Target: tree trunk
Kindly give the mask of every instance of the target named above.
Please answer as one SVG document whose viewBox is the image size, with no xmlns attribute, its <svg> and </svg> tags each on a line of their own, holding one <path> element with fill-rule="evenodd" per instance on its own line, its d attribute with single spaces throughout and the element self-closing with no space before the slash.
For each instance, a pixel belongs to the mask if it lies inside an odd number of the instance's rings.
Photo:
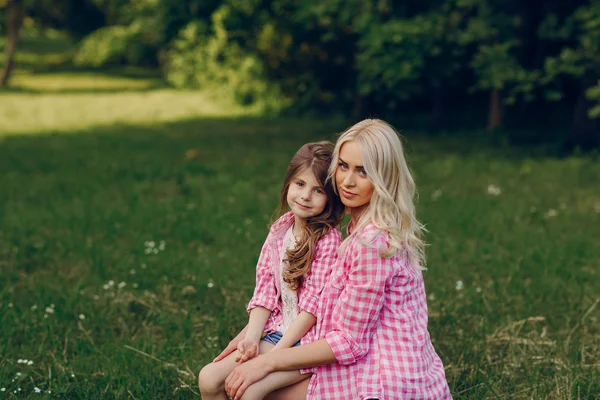
<svg viewBox="0 0 600 400">
<path fill-rule="evenodd" d="M 502 127 L 503 117 L 502 107 L 501 100 L 500 89 L 493 89 L 490 93 L 490 100 L 488 120 L 487 130 L 491 131 Z"/>
<path fill-rule="evenodd" d="M 587 89 L 595 85 L 598 81 L 599 72 L 590 69 L 583 76 L 581 84 L 581 91 L 576 102 L 572 124 L 565 146 L 569 150 L 579 147 L 583 150 L 588 150 L 600 146 L 600 119 L 590 119 L 588 113 L 593 104 L 592 100 L 588 99 L 585 93 Z"/>
<path fill-rule="evenodd" d="M 444 85 L 438 85 L 433 91 L 431 100 L 432 100 L 431 107 L 432 105 L 430 120 L 430 129 L 432 132 L 436 132 L 442 129 L 446 123 L 446 93 Z"/>
<path fill-rule="evenodd" d="M 25 14 L 20 0 L 13 0 L 8 2 L 7 23 L 7 43 L 4 67 L 0 79 L 0 87 L 5 87 L 7 84 L 14 65 L 14 58 L 19 38 L 19 34 L 23 21 L 24 16 Z"/>
</svg>

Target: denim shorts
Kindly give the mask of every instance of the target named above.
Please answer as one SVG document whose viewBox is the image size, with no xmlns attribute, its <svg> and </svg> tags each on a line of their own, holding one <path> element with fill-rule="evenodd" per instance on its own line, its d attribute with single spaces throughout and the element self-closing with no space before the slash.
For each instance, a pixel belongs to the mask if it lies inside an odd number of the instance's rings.
<svg viewBox="0 0 600 400">
<path fill-rule="evenodd" d="M 275 345 L 280 341 L 283 336 L 282 332 L 276 331 L 274 332 L 268 333 L 260 339 L 265 341 L 274 345 Z M 300 341 L 296 342 L 292 347 L 295 347 L 300 345 Z"/>
</svg>

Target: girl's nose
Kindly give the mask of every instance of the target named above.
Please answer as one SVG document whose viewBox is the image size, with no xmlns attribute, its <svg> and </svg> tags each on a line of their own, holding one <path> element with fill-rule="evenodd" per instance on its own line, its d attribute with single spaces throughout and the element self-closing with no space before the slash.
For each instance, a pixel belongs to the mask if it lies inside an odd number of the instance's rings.
<svg viewBox="0 0 600 400">
<path fill-rule="evenodd" d="M 302 193 L 301 198 L 306 201 L 309 201 L 311 196 L 311 191 L 309 190 L 307 190 Z"/>
</svg>

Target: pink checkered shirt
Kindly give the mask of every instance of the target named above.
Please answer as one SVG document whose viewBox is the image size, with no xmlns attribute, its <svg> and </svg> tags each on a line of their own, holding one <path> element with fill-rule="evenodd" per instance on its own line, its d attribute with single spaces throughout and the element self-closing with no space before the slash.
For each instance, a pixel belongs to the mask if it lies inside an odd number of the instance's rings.
<svg viewBox="0 0 600 400">
<path fill-rule="evenodd" d="M 366 399 L 371 398 L 383 400 L 396 399 L 451 399 L 442 363 L 434 349 L 427 328 L 428 317 L 424 284 L 421 272 L 410 266 L 406 252 L 386 259 L 379 256 L 379 248 L 387 246 L 387 233 L 382 233 L 372 224 L 366 226 L 362 232 L 363 241 L 355 235 L 350 237 L 350 241 L 335 266 L 321 297 L 321 318 L 317 323 L 318 338 L 326 338 L 334 353 L 338 363 L 315 368 L 307 393 L 307 399 Z"/>
<path fill-rule="evenodd" d="M 284 235 L 294 221 L 294 213 L 288 212 L 278 219 L 272 226 L 260 254 L 256 269 L 256 283 L 254 294 L 247 307 L 248 312 L 256 307 L 262 307 L 271 310 L 271 314 L 265 326 L 265 332 L 275 332 L 283 321 L 280 282 L 279 275 L 282 261 L 279 256 L 284 245 Z M 302 287 L 297 292 L 299 309 L 306 311 L 314 315 L 319 319 L 318 313 L 321 294 L 331 272 L 333 266 L 337 259 L 337 249 L 341 243 L 342 236 L 338 229 L 334 229 L 317 242 L 315 258 L 312 263 L 309 272 L 305 275 Z M 316 337 L 316 324 L 305 335 L 301 340 L 301 344 L 312 342 Z"/>
</svg>

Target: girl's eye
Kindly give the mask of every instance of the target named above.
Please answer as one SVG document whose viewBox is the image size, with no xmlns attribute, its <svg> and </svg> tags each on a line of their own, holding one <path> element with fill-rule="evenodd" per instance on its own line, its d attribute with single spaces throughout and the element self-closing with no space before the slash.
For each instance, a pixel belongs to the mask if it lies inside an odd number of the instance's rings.
<svg viewBox="0 0 600 400">
<path fill-rule="evenodd" d="M 324 194 L 324 193 L 323 189 L 317 188 L 316 190 L 315 188 L 315 193 L 320 194 Z"/>
<path fill-rule="evenodd" d="M 303 186 L 303 182 L 297 181 L 296 184 L 297 186 L 302 187 Z"/>
</svg>

